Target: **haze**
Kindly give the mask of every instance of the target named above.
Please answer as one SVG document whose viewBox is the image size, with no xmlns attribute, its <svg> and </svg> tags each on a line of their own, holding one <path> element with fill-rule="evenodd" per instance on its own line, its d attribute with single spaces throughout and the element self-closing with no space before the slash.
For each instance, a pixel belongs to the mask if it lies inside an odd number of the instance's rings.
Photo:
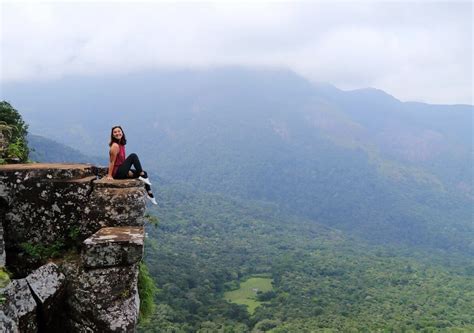
<svg viewBox="0 0 474 333">
<path fill-rule="evenodd" d="M 227 4 L 207 3 L 126 2 L 116 3 L 18 3 L 9 2 L 1 4 L 1 83 L 7 82 L 55 79 L 70 75 L 102 75 L 160 68 L 203 68 L 232 65 L 258 67 L 281 67 L 288 68 L 315 82 L 328 82 L 342 89 L 373 87 L 381 89 L 404 101 L 416 100 L 431 103 L 454 104 L 461 103 L 472 104 L 472 2 L 410 2 L 406 1 L 397 3 L 353 2 L 334 3 L 330 2 L 303 3 L 299 2 L 231 3 Z"/>
</svg>

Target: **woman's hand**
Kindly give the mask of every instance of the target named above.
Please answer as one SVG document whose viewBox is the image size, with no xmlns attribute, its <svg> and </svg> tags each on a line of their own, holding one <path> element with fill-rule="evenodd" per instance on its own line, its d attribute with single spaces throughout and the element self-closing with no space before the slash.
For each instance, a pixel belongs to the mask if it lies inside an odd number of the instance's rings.
<svg viewBox="0 0 474 333">
<path fill-rule="evenodd" d="M 104 178 L 107 180 L 113 180 L 114 178 L 112 176 L 108 175 Z"/>
</svg>

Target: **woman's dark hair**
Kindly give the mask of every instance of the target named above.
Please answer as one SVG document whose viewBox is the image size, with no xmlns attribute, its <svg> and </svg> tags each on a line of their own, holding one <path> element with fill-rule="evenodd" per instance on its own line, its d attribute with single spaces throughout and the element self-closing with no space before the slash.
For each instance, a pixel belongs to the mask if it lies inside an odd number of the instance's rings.
<svg viewBox="0 0 474 333">
<path fill-rule="evenodd" d="M 122 145 L 126 145 L 126 139 L 125 134 L 121 126 L 113 126 L 111 130 L 110 140 L 109 145 L 110 146 L 114 143 L 116 143 Z M 123 134 L 122 138 L 119 140 L 115 139 L 113 136 L 113 130 L 119 127 Z"/>
</svg>

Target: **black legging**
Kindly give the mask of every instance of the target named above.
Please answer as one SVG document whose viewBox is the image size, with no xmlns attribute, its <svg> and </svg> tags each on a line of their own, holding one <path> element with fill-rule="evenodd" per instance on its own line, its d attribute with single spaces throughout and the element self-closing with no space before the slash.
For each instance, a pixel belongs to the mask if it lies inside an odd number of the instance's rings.
<svg viewBox="0 0 474 333">
<path fill-rule="evenodd" d="M 142 175 L 144 178 L 148 178 L 147 172 L 142 169 L 140 161 L 138 157 L 135 153 L 131 153 L 125 160 L 118 168 L 114 178 L 118 179 L 137 178 Z M 147 191 L 151 191 L 151 187 L 145 183 L 145 188 Z M 133 176 L 131 177 L 128 176 L 129 171 L 133 173 Z M 135 169 L 131 169 L 132 165 Z"/>
</svg>

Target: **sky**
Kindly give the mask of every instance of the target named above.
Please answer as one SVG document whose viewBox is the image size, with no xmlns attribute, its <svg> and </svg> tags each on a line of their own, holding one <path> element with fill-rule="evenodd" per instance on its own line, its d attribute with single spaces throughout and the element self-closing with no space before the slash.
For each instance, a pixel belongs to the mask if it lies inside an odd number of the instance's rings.
<svg viewBox="0 0 474 333">
<path fill-rule="evenodd" d="M 288 68 L 314 82 L 328 82 L 341 89 L 348 90 L 369 87 L 381 89 L 403 101 L 417 101 L 440 104 L 473 104 L 473 3 L 469 1 L 434 2 L 430 1 L 347 1 L 343 2 L 323 1 L 184 2 L 180 1 L 110 2 L 79 1 L 24 2 L 2 1 L 1 6 L 0 55 L 0 84 L 11 82 L 57 79 L 67 75 L 105 75 L 109 73 L 124 73 L 152 69 L 197 68 L 201 69 L 230 65 L 277 68 Z"/>
</svg>

